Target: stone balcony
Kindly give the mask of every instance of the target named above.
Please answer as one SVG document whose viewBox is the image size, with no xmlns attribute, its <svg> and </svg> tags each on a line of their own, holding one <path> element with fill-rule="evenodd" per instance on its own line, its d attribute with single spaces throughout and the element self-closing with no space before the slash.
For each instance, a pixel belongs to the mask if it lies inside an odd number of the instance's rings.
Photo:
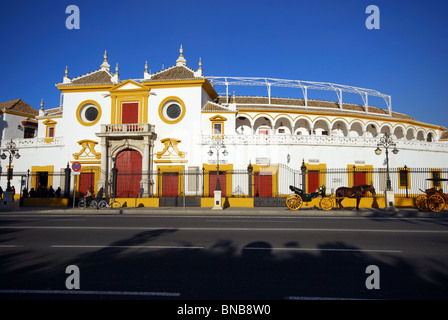
<svg viewBox="0 0 448 320">
<path fill-rule="evenodd" d="M 111 137 L 109 138 L 117 137 L 115 138 L 127 137 L 148 136 L 155 135 L 154 129 L 154 125 L 146 123 L 138 123 L 134 124 L 101 124 L 101 132 L 95 134 L 99 137 Z"/>
</svg>

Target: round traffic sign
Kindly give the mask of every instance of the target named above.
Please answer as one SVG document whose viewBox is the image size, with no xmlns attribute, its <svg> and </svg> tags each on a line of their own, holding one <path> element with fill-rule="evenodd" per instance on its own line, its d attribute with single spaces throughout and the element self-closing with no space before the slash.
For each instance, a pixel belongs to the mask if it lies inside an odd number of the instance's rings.
<svg viewBox="0 0 448 320">
<path fill-rule="evenodd" d="M 78 172 L 81 168 L 81 163 L 79 162 L 73 162 L 72 165 L 72 170 L 76 172 Z"/>
</svg>

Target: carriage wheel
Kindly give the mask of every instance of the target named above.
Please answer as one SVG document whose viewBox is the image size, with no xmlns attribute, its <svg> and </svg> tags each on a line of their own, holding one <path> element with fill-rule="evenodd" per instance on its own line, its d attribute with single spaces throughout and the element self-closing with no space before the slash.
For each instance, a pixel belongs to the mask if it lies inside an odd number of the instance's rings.
<svg viewBox="0 0 448 320">
<path fill-rule="evenodd" d="M 301 196 L 296 194 L 292 194 L 287 197 L 286 202 L 287 207 L 291 210 L 297 210 L 301 208 L 303 202 Z"/>
<path fill-rule="evenodd" d="M 443 197 L 439 194 L 434 194 L 428 198 L 428 206 L 430 210 L 437 213 L 442 211 L 444 209 L 445 205 L 445 201 Z"/>
<path fill-rule="evenodd" d="M 425 212 L 429 211 L 427 200 L 428 200 L 426 195 L 420 195 L 416 198 L 415 203 L 415 204 L 418 209 L 419 210 Z"/>
<path fill-rule="evenodd" d="M 320 201 L 320 206 L 323 210 L 328 211 L 326 210 L 331 210 L 333 207 L 333 202 L 330 198 L 326 197 L 323 197 Z"/>
</svg>

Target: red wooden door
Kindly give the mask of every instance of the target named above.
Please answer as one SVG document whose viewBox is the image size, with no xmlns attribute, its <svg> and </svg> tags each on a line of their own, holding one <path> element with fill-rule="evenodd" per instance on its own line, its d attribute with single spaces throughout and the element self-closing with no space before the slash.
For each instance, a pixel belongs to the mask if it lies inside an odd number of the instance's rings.
<svg viewBox="0 0 448 320">
<path fill-rule="evenodd" d="M 142 172 L 142 157 L 140 153 L 135 150 L 127 149 L 122 151 L 117 155 L 116 160 L 116 166 L 118 170 L 117 179 L 117 197 L 131 197 L 129 198 L 137 197 L 140 193 L 140 184 Z"/>
<path fill-rule="evenodd" d="M 217 172 L 215 171 L 210 171 L 209 174 L 209 196 L 212 197 L 214 196 L 214 191 L 216 190 L 217 178 Z M 226 197 L 226 172 L 224 171 L 220 171 L 219 173 L 219 177 L 221 193 L 222 197 Z"/>
<path fill-rule="evenodd" d="M 255 172 L 254 177 L 254 195 L 257 197 L 272 197 L 272 175 L 270 174 L 260 174 L 259 172 Z"/>
<path fill-rule="evenodd" d="M 355 172 L 354 175 L 354 184 L 355 186 L 364 185 L 366 184 L 366 172 Z"/>
<path fill-rule="evenodd" d="M 319 171 L 317 170 L 309 170 L 308 173 L 308 186 L 307 193 L 315 192 L 319 187 Z"/>
<path fill-rule="evenodd" d="M 94 181 L 94 173 L 84 172 L 82 172 L 79 176 L 79 188 L 80 196 L 82 197 L 86 194 L 88 189 L 90 188 L 93 196 L 95 194 Z"/>
<path fill-rule="evenodd" d="M 122 123 L 125 124 L 133 124 L 138 123 L 138 110 L 139 104 L 137 103 L 123 103 L 122 106 Z"/>
<path fill-rule="evenodd" d="M 179 173 L 177 172 L 164 172 L 163 174 L 162 189 L 162 196 L 165 197 L 177 197 L 179 194 L 178 190 L 179 180 Z"/>
</svg>

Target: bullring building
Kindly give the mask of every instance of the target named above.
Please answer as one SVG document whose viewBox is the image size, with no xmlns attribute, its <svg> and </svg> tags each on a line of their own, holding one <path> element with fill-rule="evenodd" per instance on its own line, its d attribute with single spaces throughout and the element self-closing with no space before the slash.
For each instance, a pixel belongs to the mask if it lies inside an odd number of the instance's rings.
<svg viewBox="0 0 448 320">
<path fill-rule="evenodd" d="M 38 111 L 19 99 L 0 103 L 2 119 L 1 149 L 15 148 L 21 156 L 10 159 L 8 153 L 1 160 L 0 184 L 4 190 L 9 180 L 16 190 L 60 187 L 64 196 L 83 196 L 90 187 L 95 194 L 101 187 L 111 194 L 113 168 L 117 169 L 116 196 L 129 206 L 153 206 L 170 205 L 172 199 L 185 198 L 187 205 L 213 206 L 212 196 L 218 182 L 228 206 L 252 206 L 260 199 L 281 199 L 290 193 L 289 185 L 296 185 L 310 192 L 324 184 L 330 194 L 337 187 L 358 184 L 373 184 L 379 197 L 386 187 L 386 164 L 390 169 L 390 179 L 397 194 L 415 195 L 433 183 L 425 178 L 445 177 L 448 160 L 448 130 L 436 124 L 424 123 L 401 112 L 393 111 L 391 96 L 374 90 L 330 83 L 295 80 L 205 75 L 199 58 L 195 68 L 188 66 L 182 48 L 170 67 L 151 73 L 147 62 L 142 62 L 142 77 L 138 79 L 120 79 L 118 64 L 111 69 L 106 51 L 96 70 L 86 73 L 66 67 L 62 80 L 55 85 L 61 93 L 60 106 L 45 110 L 44 98 Z M 385 153 L 375 154 L 380 138 L 389 136 L 395 142 L 386 162 Z M 75 162 L 80 164 L 80 175 L 68 177 L 66 172 Z M 258 94 L 246 94 L 256 88 Z"/>
</svg>

